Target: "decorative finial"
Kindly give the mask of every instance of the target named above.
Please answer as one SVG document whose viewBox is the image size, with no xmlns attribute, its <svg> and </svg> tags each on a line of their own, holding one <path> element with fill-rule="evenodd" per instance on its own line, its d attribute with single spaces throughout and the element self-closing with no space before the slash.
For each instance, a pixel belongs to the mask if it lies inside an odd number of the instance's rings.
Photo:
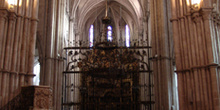
<svg viewBox="0 0 220 110">
<path fill-rule="evenodd" d="M 108 16 L 108 1 L 106 0 L 106 11 L 105 16 L 102 20 L 102 23 L 105 24 L 110 24 L 111 22 L 111 20 Z"/>
</svg>

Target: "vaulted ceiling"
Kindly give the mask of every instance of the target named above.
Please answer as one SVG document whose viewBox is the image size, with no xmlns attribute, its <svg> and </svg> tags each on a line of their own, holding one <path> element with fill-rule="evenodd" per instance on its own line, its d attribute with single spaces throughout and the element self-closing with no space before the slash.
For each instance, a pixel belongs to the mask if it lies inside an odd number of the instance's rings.
<svg viewBox="0 0 220 110">
<path fill-rule="evenodd" d="M 133 25 L 137 28 L 141 25 L 143 16 L 144 16 L 144 13 L 147 7 L 147 5 L 146 5 L 148 0 L 107 0 L 109 9 L 108 12 L 112 13 L 109 15 L 117 24 L 120 20 L 121 17 L 129 26 Z M 105 14 L 106 0 L 70 0 L 70 18 L 75 20 L 75 23 L 77 23 L 77 28 L 80 30 L 82 30 L 89 25 L 93 24 L 95 21 L 99 16 L 103 16 L 103 18 Z"/>
</svg>

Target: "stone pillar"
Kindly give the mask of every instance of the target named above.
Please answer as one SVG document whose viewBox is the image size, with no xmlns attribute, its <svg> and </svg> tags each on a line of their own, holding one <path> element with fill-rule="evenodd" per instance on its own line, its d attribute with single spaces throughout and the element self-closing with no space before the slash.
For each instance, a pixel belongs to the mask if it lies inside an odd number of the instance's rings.
<svg viewBox="0 0 220 110">
<path fill-rule="evenodd" d="M 25 52 L 26 50 L 25 55 L 26 53 L 25 57 L 26 55 L 25 60 L 25 68 L 24 66 L 25 70 L 25 85 L 29 85 L 30 84 L 29 79 L 30 81 L 31 77 L 33 78 L 34 75 L 33 74 L 29 72 L 29 66 L 33 64 L 29 64 L 29 63 L 31 59 L 29 59 L 30 49 L 31 42 L 30 42 L 33 38 L 31 37 L 34 37 L 30 35 L 32 32 L 31 33 L 32 29 L 32 23 L 31 25 L 32 21 L 32 15 L 33 15 L 32 11 L 35 6 L 33 4 L 33 0 L 28 0 L 26 1 L 26 5 L 28 5 L 28 7 L 26 9 L 25 17 L 29 18 L 27 20 L 28 24 L 27 22 L 27 31 L 26 35 L 27 33 L 26 40 L 26 48 Z M 31 54 L 33 54 L 32 52 Z"/>
<path fill-rule="evenodd" d="M 120 34 L 121 36 L 120 37 L 122 41 L 121 42 L 121 46 L 126 46 L 126 42 L 124 41 L 126 41 L 125 34 L 126 34 L 125 29 L 125 24 L 126 26 L 125 22 L 121 21 L 122 22 L 120 28 Z M 140 37 L 139 36 L 139 38 L 140 38 Z"/>
<path fill-rule="evenodd" d="M 27 45 L 26 41 L 28 34 L 27 35 L 28 31 L 29 18 L 28 17 L 24 17 L 23 29 L 23 33 L 22 31 L 23 35 L 21 36 L 22 38 L 21 37 L 22 41 L 21 45 L 20 58 L 20 65 L 19 69 L 20 67 L 19 71 L 20 69 L 19 76 L 19 87 L 24 86 L 25 84 L 25 80 L 24 80 L 25 78 L 26 70 L 25 66 L 26 62 L 26 56 L 27 58 L 26 53 L 26 47 L 27 47 L 26 43 Z"/>
<path fill-rule="evenodd" d="M 207 7 L 205 8 L 209 7 L 212 7 L 212 2 L 214 1 L 208 0 L 203 0 L 203 2 L 201 3 L 203 7 Z"/>
<path fill-rule="evenodd" d="M 69 30 L 69 36 L 68 41 L 69 39 L 68 46 L 72 46 L 74 42 L 75 38 L 74 31 L 74 23 L 72 18 L 69 22 L 71 22 L 69 24 L 69 28 L 70 32 Z"/>
<path fill-rule="evenodd" d="M 13 44 L 13 48 L 11 49 L 13 49 L 12 56 L 11 70 L 13 74 L 10 75 L 10 92 L 9 90 L 10 94 L 10 98 L 11 100 L 14 96 L 15 87 L 17 82 L 16 81 L 16 77 L 17 73 L 16 69 L 17 65 L 17 61 L 18 57 L 17 59 L 18 50 L 19 38 L 21 21 L 21 16 L 18 16 L 15 29 L 15 33 L 14 37 L 15 36 Z"/>
<path fill-rule="evenodd" d="M 211 36 L 215 35 L 214 34 L 211 27 L 210 27 L 211 25 L 212 19 L 211 21 L 212 8 L 207 9 L 209 8 L 205 9 L 202 9 L 202 15 L 203 19 L 204 27 L 209 27 L 211 28 L 205 28 L 205 33 L 204 31 L 205 37 L 205 39 L 207 43 L 207 48 L 206 46 L 207 50 L 208 54 L 209 52 L 208 57 L 208 62 L 209 64 L 216 63 L 215 56 L 213 52 L 214 51 L 216 51 L 212 48 L 213 46 L 213 40 Z"/>
<path fill-rule="evenodd" d="M 39 1 L 37 0 L 33 0 L 32 16 L 31 21 L 31 26 L 29 44 L 29 52 L 28 56 L 29 60 L 28 66 L 29 64 L 28 69 L 28 74 L 27 72 L 28 78 L 27 76 L 28 85 L 32 85 L 33 83 L 33 76 L 35 76 L 33 72 L 34 66 L 34 58 L 35 52 L 36 36 L 37 29 L 38 19 L 38 9 Z"/>
<path fill-rule="evenodd" d="M 212 8 L 206 8 L 211 6 L 211 2 L 207 0 L 202 1 L 201 9 L 193 8 L 189 12 L 190 4 L 185 3 L 178 0 L 172 0 L 172 15 L 173 19 L 171 20 L 173 25 L 174 44 L 175 51 L 178 76 L 179 104 L 180 110 L 193 110 L 197 109 L 202 110 L 210 110 L 208 109 L 219 110 L 219 100 L 220 102 L 219 93 L 219 87 L 217 67 L 218 60 L 217 49 L 219 44 L 217 42 L 215 36 L 218 36 L 217 32 L 213 23 L 212 16 Z M 179 9 L 184 12 L 188 12 L 185 14 L 179 13 Z M 183 18 L 185 23 L 181 23 Z"/>
<path fill-rule="evenodd" d="M 17 88 L 18 82 L 18 77 L 17 79 L 18 73 L 18 66 L 17 68 L 18 63 L 18 59 L 19 59 L 18 55 L 20 51 L 19 52 L 20 37 L 21 29 L 22 25 L 21 23 L 22 17 L 23 16 L 19 15 L 18 14 L 17 19 L 15 30 L 15 38 L 13 48 L 12 58 L 11 69 L 12 72 L 16 74 L 11 74 L 11 79 L 10 79 L 13 83 L 11 85 L 10 92 L 11 96 L 10 94 L 10 99 L 11 99 L 15 96 L 16 96 L 17 93 L 15 92 Z"/>
<path fill-rule="evenodd" d="M 30 42 L 28 37 L 30 36 L 30 30 L 31 23 L 29 22 L 30 16 L 36 17 L 32 14 L 31 16 L 30 7 L 34 6 L 35 10 L 33 9 L 34 13 L 39 14 L 36 12 L 38 9 L 38 5 L 35 6 L 31 3 L 34 1 L 30 0 L 18 0 L 19 4 L 19 6 L 11 6 L 4 0 L 0 0 L 1 4 L 0 15 L 0 53 L 1 51 L 0 58 L 0 89 L 1 87 L 0 94 L 0 107 L 4 106 L 6 104 L 16 96 L 19 92 L 20 87 L 24 85 L 25 85 L 25 76 L 27 73 L 27 67 L 25 67 L 31 63 L 26 61 L 30 61 L 29 58 L 26 53 L 29 52 L 28 48 L 26 47 L 36 47 L 32 45 L 29 45 L 31 46 L 25 45 Z M 31 29 L 35 29 L 36 30 L 36 26 L 34 22 L 33 24 L 32 22 L 33 26 Z M 31 43 L 35 45 L 34 39 Z M 36 36 L 36 31 L 35 31 L 34 35 Z M 6 9 L 2 9 L 4 8 L 8 8 L 8 10 Z M 34 69 L 31 66 L 32 70 Z M 31 83 L 32 79 L 30 78 Z"/>
<path fill-rule="evenodd" d="M 14 33 L 15 38 L 13 44 L 13 49 L 12 56 L 11 60 L 12 58 L 11 69 L 12 73 L 16 73 L 15 74 L 11 74 L 10 79 L 11 83 L 10 81 L 10 100 L 16 96 L 19 92 L 17 91 L 18 87 L 18 83 L 19 77 L 17 76 L 19 76 L 18 72 L 19 70 L 18 66 L 20 57 L 18 57 L 20 54 L 20 45 L 22 40 L 21 39 L 22 30 L 23 26 L 22 22 L 23 18 L 22 1 L 19 1 L 19 5 L 20 4 L 16 10 L 17 10 L 17 19 L 15 27 L 15 35 Z"/>
<path fill-rule="evenodd" d="M 56 104 L 55 104 L 57 109 L 60 109 L 62 105 L 62 99 L 63 101 L 62 97 L 63 98 L 62 94 L 63 90 L 62 91 L 63 87 L 62 89 L 63 83 L 63 78 L 64 80 L 63 75 L 64 74 L 59 74 L 63 72 L 63 70 L 64 66 L 63 68 L 64 61 L 62 57 L 61 57 L 59 61 L 57 62 L 59 62 L 58 65 L 59 69 L 58 74 L 57 78 L 58 76 L 57 87 L 57 91 L 56 89 L 57 93 L 56 96 L 57 94 L 57 100 Z"/>
<path fill-rule="evenodd" d="M 47 32 L 45 36 L 46 38 L 46 44 L 44 44 L 45 46 L 45 56 L 43 58 L 45 61 L 44 65 L 43 63 L 45 69 L 44 74 L 44 80 L 42 81 L 43 83 L 43 85 L 52 86 L 53 80 L 52 76 L 53 76 L 52 70 L 53 56 L 54 48 L 53 50 L 54 42 L 53 44 L 55 36 L 54 34 L 54 30 L 53 26 L 56 26 L 56 24 L 54 20 L 51 20 L 47 22 L 47 26 L 51 27 L 49 28 L 47 28 Z M 47 18 L 48 19 L 54 19 L 53 16 L 54 18 L 53 12 L 54 14 L 55 4 L 55 0 L 50 0 L 47 5 L 48 8 L 49 9 L 44 11 L 48 11 Z"/>
<path fill-rule="evenodd" d="M 4 85 L 2 77 L 3 73 L 2 74 L 3 70 L 2 72 L 3 68 L 4 57 L 5 41 L 6 37 L 4 33 L 5 33 L 5 30 L 7 30 L 6 22 L 8 14 L 8 11 L 6 10 L 1 9 L 0 12 L 0 54 L 1 52 L 0 57 L 0 89 L 1 87 L 0 92 L 0 106 L 1 108 L 2 104 L 3 91 L 2 91 L 3 89 L 1 88 L 5 86 Z"/>
<path fill-rule="evenodd" d="M 59 57 L 62 56 L 63 43 L 64 39 L 64 32 L 66 32 L 64 27 L 64 23 L 65 19 L 63 18 L 67 18 L 70 17 L 66 15 L 66 1 L 58 0 L 50 0 L 46 1 L 44 0 L 40 0 L 39 3 L 40 7 L 38 17 L 39 15 L 39 24 L 37 32 L 40 41 L 39 45 L 44 48 L 42 48 L 42 54 L 40 55 L 41 77 L 40 84 L 42 85 L 46 85 L 51 87 L 53 91 L 53 109 L 55 110 L 59 110 L 61 107 L 61 97 L 62 90 L 61 86 L 62 82 L 62 75 L 63 67 L 60 63 L 62 59 Z M 70 33 L 69 33 L 72 38 L 74 35 L 74 25 L 74 19 L 72 19 L 73 21 L 70 21 L 70 24 L 66 23 L 68 24 L 71 31 Z M 72 41 L 76 39 L 69 39 L 69 42 L 74 42 Z"/>
<path fill-rule="evenodd" d="M 194 65 L 195 67 L 204 65 L 204 60 L 202 60 L 200 59 L 204 59 L 203 56 L 203 49 L 202 40 L 201 29 L 202 31 L 201 24 L 201 17 L 200 17 L 198 12 L 193 13 L 193 16 L 192 16 L 195 23 L 194 26 L 194 35 L 195 41 L 194 39 L 195 47 L 196 47 L 195 50 L 194 50 L 197 56 L 196 59 L 196 65 Z M 206 107 L 204 107 L 205 105 L 203 101 L 202 102 L 203 98 L 203 94 L 202 96 L 204 89 L 203 91 L 202 84 L 202 80 L 201 78 L 202 74 L 202 70 L 199 68 L 194 68 L 193 71 L 195 83 L 195 89 L 196 95 L 195 93 L 195 98 L 197 109 L 202 109 Z"/>
<path fill-rule="evenodd" d="M 217 70 L 219 61 L 218 61 L 215 59 L 219 57 L 214 55 L 216 54 L 214 54 L 217 50 L 213 47 L 215 46 L 214 42 L 216 42 L 214 38 L 213 37 L 217 33 L 212 33 L 212 29 L 214 28 L 211 23 L 212 22 L 214 22 L 210 19 L 212 18 L 211 13 L 212 15 L 212 8 L 203 8 L 201 11 L 201 12 L 203 19 L 205 31 L 204 33 L 205 35 L 205 39 L 203 40 L 206 40 L 208 60 L 208 66 L 210 70 L 210 72 L 211 84 L 209 84 L 212 88 L 212 92 L 211 92 L 213 99 L 212 98 L 213 104 L 213 106 L 214 110 L 216 110 L 220 109 L 220 101 L 219 86 L 220 82 L 219 84 L 218 74 Z"/>
<path fill-rule="evenodd" d="M 19 36 L 18 51 L 17 56 L 16 71 L 18 72 L 16 76 L 15 89 L 16 90 L 15 93 L 16 96 L 19 90 L 20 84 L 20 80 L 21 74 L 20 69 L 21 55 L 22 50 L 21 49 L 23 48 L 21 48 L 23 44 L 22 45 L 23 41 L 23 33 L 24 25 L 23 10 L 21 13 L 21 18 L 19 14 L 18 16 L 18 21 L 20 17 L 21 19 L 21 21 L 19 29 L 20 29 L 19 32 L 20 30 Z"/>
<path fill-rule="evenodd" d="M 170 2 L 165 0 L 159 0 L 154 1 L 151 1 L 151 29 L 152 36 L 151 34 L 152 42 L 152 53 L 153 61 L 152 59 L 153 64 L 154 86 L 154 94 L 155 106 L 155 110 L 170 110 L 174 106 L 175 106 L 172 102 L 176 101 L 174 96 L 173 89 L 174 87 L 172 86 L 174 81 L 173 59 L 172 52 L 173 52 L 172 48 L 171 27 L 168 22 L 169 22 L 170 14 L 169 15 Z"/>
<path fill-rule="evenodd" d="M 23 26 L 22 30 L 21 39 L 20 41 L 22 41 L 21 44 L 19 58 L 20 56 L 19 63 L 19 88 L 27 84 L 27 81 L 25 80 L 25 76 L 27 73 L 28 53 L 27 55 L 28 49 L 28 43 L 30 27 L 29 28 L 30 24 L 30 10 L 31 8 L 29 7 L 32 7 L 30 2 L 32 1 L 28 0 L 27 1 L 23 1 L 22 6 L 27 8 L 24 8 L 24 12 L 22 13 L 24 13 L 22 21 L 23 21 L 22 26 Z"/>
<path fill-rule="evenodd" d="M 2 96 L 3 100 L 2 105 L 5 105 L 9 100 L 9 93 L 8 95 L 9 91 L 10 82 L 9 80 L 10 74 L 15 74 L 10 71 L 11 61 L 10 63 L 12 55 L 11 51 L 12 52 L 14 37 L 14 30 L 16 19 L 16 14 L 12 12 L 10 12 L 9 15 L 9 22 L 7 32 L 7 36 L 5 48 L 5 54 L 3 67 L 2 82 L 2 94 L 3 94 Z"/>
<path fill-rule="evenodd" d="M 0 12 L 0 53 L 1 53 L 3 54 L 0 54 L 0 62 L 1 68 L 0 66 L 1 70 L 3 68 L 2 65 L 3 67 L 2 61 L 3 61 L 2 57 L 5 55 L 3 55 L 4 53 L 3 52 L 4 44 L 3 46 L 4 37 L 5 25 L 6 19 L 7 21 L 8 11 L 7 10 L 1 9 Z"/>
</svg>

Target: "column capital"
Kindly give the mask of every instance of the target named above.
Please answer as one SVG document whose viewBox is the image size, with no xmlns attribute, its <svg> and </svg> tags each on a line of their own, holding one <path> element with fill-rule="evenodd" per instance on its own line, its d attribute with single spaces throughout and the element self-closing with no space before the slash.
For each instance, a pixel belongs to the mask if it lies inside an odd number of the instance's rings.
<svg viewBox="0 0 220 110">
<path fill-rule="evenodd" d="M 197 11 L 198 12 L 193 12 L 192 14 L 192 18 L 194 22 L 199 23 L 201 22 L 201 16 L 199 12 Z"/>
<path fill-rule="evenodd" d="M 77 29 L 75 29 L 75 35 L 77 36 L 81 34 L 81 32 Z"/>
<path fill-rule="evenodd" d="M 10 12 L 9 15 L 9 19 L 13 21 L 15 21 L 17 17 L 17 16 L 15 12 Z"/>
<path fill-rule="evenodd" d="M 206 20 L 211 20 L 212 18 L 212 16 L 213 8 L 202 8 L 200 11 L 200 13 L 203 19 Z"/>
<path fill-rule="evenodd" d="M 7 18 L 9 12 L 7 11 L 9 10 L 4 9 L 0 9 L 0 18 L 3 17 L 3 18 Z"/>
<path fill-rule="evenodd" d="M 220 23 L 220 17 L 218 13 L 214 12 L 212 14 L 212 18 L 215 23 L 218 24 Z"/>
</svg>

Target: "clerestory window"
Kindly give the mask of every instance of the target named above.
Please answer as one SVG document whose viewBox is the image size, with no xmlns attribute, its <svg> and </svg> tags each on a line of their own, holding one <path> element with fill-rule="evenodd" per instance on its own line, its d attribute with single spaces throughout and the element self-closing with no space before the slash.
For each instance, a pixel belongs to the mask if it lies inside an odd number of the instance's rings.
<svg viewBox="0 0 220 110">
<path fill-rule="evenodd" d="M 95 26 L 91 25 L 89 31 L 89 42 L 91 44 L 89 44 L 91 48 L 93 46 L 94 34 L 94 27 Z"/>
<path fill-rule="evenodd" d="M 112 39 L 112 28 L 113 27 L 109 26 L 107 28 L 107 37 L 108 41 L 112 41 L 113 37 Z"/>
<path fill-rule="evenodd" d="M 130 30 L 127 24 L 125 27 L 125 34 L 126 46 L 129 47 L 130 47 Z"/>
</svg>

